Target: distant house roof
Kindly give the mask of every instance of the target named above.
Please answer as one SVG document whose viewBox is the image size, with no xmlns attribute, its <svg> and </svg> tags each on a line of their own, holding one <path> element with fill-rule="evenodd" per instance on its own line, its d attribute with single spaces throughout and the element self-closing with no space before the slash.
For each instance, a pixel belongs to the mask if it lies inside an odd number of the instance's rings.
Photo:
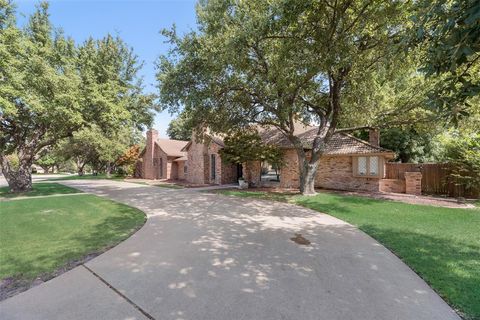
<svg viewBox="0 0 480 320">
<path fill-rule="evenodd" d="M 187 145 L 188 141 L 184 141 L 167 139 L 163 139 L 159 138 L 161 139 L 157 139 L 156 144 L 168 155 L 166 156 L 177 157 L 181 157 L 185 156 L 185 152 L 181 150 Z"/>
</svg>

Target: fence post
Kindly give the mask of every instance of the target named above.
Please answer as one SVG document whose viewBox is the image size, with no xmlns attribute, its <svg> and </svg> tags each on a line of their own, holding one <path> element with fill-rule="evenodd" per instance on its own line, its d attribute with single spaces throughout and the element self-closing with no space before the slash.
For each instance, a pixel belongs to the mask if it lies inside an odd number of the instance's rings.
<svg viewBox="0 0 480 320">
<path fill-rule="evenodd" d="M 421 191 L 422 189 L 421 185 L 422 177 L 422 173 L 420 172 L 405 172 L 404 175 L 405 176 L 406 194 L 408 194 L 421 195 Z"/>
</svg>

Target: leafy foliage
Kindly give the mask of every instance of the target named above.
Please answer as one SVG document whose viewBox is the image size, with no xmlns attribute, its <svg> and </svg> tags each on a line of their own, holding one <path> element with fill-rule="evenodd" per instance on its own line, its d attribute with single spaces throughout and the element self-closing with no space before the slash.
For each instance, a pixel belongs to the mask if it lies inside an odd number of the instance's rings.
<svg viewBox="0 0 480 320">
<path fill-rule="evenodd" d="M 398 48 L 410 5 L 404 2 L 366 1 L 307 1 L 284 0 L 238 1 L 211 0 L 200 2 L 197 8 L 199 32 L 192 32 L 182 37 L 177 36 L 175 29 L 164 32 L 173 46 L 168 56 L 161 57 L 158 64 L 158 79 L 162 106 L 174 112 L 183 108 L 193 119 L 193 123 L 200 126 L 207 125 L 212 131 L 226 133 L 248 127 L 252 124 L 275 127 L 281 130 L 296 148 L 302 167 L 300 171 L 300 184 L 302 192 L 312 193 L 315 172 L 326 145 L 345 115 L 368 113 L 372 122 L 379 121 L 385 122 L 386 110 L 393 120 L 411 113 L 419 105 L 408 102 L 408 98 L 401 104 L 393 103 L 381 105 L 375 103 L 376 91 L 371 89 L 391 80 L 395 75 L 396 64 L 403 64 L 411 61 L 400 57 Z M 320 125 L 313 144 L 312 157 L 308 160 L 300 140 L 295 134 L 295 122 L 302 122 L 307 124 L 314 121 Z M 341 124 L 348 125 L 348 116 Z M 412 68 L 404 68 L 416 72 Z"/>
<path fill-rule="evenodd" d="M 169 124 L 167 130 L 167 134 L 170 139 L 180 140 L 184 140 L 186 141 L 191 139 L 192 135 L 192 128 L 188 118 L 185 113 L 181 113 L 178 117 L 172 120 Z"/>
<path fill-rule="evenodd" d="M 133 175 L 135 170 L 135 166 L 140 154 L 140 146 L 138 145 L 133 145 L 127 149 L 118 159 L 116 162 L 117 165 L 123 167 L 127 175 Z"/>
<path fill-rule="evenodd" d="M 59 152 L 67 159 L 73 159 L 76 163 L 79 175 L 83 175 L 85 166 L 88 165 L 96 172 L 106 168 L 111 170 L 114 164 L 128 149 L 131 144 L 131 129 L 127 128 L 108 135 L 104 134 L 99 126 L 93 125 L 74 133 L 72 137 L 63 141 L 61 144 Z"/>
<path fill-rule="evenodd" d="M 398 157 L 394 160 L 404 163 L 412 162 L 419 163 L 433 161 L 438 156 L 439 148 L 438 144 L 435 138 L 438 133 L 442 128 L 430 125 L 428 127 L 424 125 L 410 125 L 383 129 L 380 132 L 380 146 L 395 152 Z M 362 131 L 354 134 L 364 140 L 368 141 L 368 132 Z"/>
<path fill-rule="evenodd" d="M 282 155 L 281 151 L 277 146 L 264 144 L 261 139 L 261 138 L 255 130 L 248 130 L 244 131 L 239 131 L 226 137 L 224 140 L 225 147 L 219 151 L 223 162 L 237 164 L 241 164 L 253 161 L 264 161 L 269 163 L 278 167 L 281 166 L 282 160 Z"/>
<path fill-rule="evenodd" d="M 59 155 L 51 148 L 45 149 L 44 149 L 38 154 L 36 159 L 35 159 L 34 163 L 38 165 L 44 169 L 45 173 L 49 172 L 51 168 L 63 161 L 63 157 Z"/>
<path fill-rule="evenodd" d="M 95 125 L 103 134 L 112 135 L 122 128 L 149 125 L 152 120 L 153 95 L 142 94 L 142 83 L 136 75 L 141 65 L 131 49 L 118 37 L 107 36 L 99 40 L 89 39 L 79 46 L 50 24 L 47 2 L 40 3 L 32 15 L 26 28 L 22 29 L 16 26 L 13 4 L 9 1 L 1 0 L 0 16 L 0 151 L 2 170 L 12 189 L 24 191 L 31 188 L 30 166 L 39 152 L 89 125 Z M 19 167 L 15 169 L 9 164 L 8 154 L 16 154 L 19 159 Z M 110 149 L 105 149 L 104 157 L 111 159 Z"/>
<path fill-rule="evenodd" d="M 471 107 L 471 97 L 476 96 L 480 93 L 480 35 L 480 3 L 475 0 L 424 0 L 418 2 L 413 19 L 415 27 L 411 36 L 414 42 L 426 51 L 422 70 L 430 77 L 439 77 L 440 81 L 430 96 L 429 104 L 438 111 L 451 117 L 456 121 L 463 116 L 468 115 Z"/>
<path fill-rule="evenodd" d="M 433 160 L 436 145 L 433 142 L 434 132 L 429 132 L 420 130 L 412 126 L 413 127 L 401 128 L 394 128 L 382 131 L 380 141 L 380 145 L 385 148 L 395 151 L 397 155 L 397 159 L 404 163 L 411 162 L 425 162 Z"/>
<path fill-rule="evenodd" d="M 446 137 L 444 142 L 445 152 L 443 160 L 454 164 L 453 172 L 451 175 L 458 183 L 463 185 L 468 189 L 480 186 L 480 132 L 476 131 L 476 132 L 457 131 L 452 133 Z"/>
</svg>

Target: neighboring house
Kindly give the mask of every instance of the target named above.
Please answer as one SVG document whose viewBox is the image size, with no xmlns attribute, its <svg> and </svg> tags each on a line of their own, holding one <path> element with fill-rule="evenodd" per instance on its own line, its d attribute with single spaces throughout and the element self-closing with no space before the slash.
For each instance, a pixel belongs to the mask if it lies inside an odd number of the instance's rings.
<svg viewBox="0 0 480 320">
<path fill-rule="evenodd" d="M 154 139 L 150 130 L 147 134 L 147 146 L 142 154 L 144 171 L 144 177 L 148 179 L 160 179 L 164 177 L 157 168 L 166 162 L 172 164 L 170 170 L 167 174 L 168 179 L 183 179 L 192 184 L 223 184 L 234 183 L 242 176 L 250 183 L 257 186 L 261 186 L 261 161 L 256 161 L 241 165 L 227 164 L 222 162 L 219 152 L 224 146 L 222 138 L 215 136 L 208 136 L 202 143 L 193 138 L 188 142 L 181 141 Z M 358 190 L 374 192 L 382 191 L 382 179 L 384 175 L 384 164 L 395 157 L 394 152 L 379 147 L 379 132 L 375 130 L 370 130 L 369 142 L 361 140 L 350 135 L 341 133 L 334 134 L 327 146 L 324 154 L 321 158 L 317 174 L 315 185 L 322 188 L 345 190 Z M 293 146 L 286 136 L 277 129 L 261 129 L 259 133 L 264 143 L 276 145 L 284 152 L 283 165 L 280 171 L 279 187 L 287 188 L 299 188 L 299 170 L 298 157 Z M 317 128 L 299 125 L 295 130 L 306 151 L 311 150 Z M 169 155 L 163 146 L 168 144 L 177 147 Z M 165 158 L 164 163 L 153 163 L 155 159 Z M 149 146 L 149 142 L 154 140 L 156 148 Z M 178 173 L 183 165 L 184 175 Z M 148 159 L 153 159 L 151 164 L 147 164 Z M 158 150 L 149 155 L 153 149 Z M 178 148 L 183 142 L 183 148 Z"/>
<path fill-rule="evenodd" d="M 140 161 L 136 166 L 140 168 L 139 177 L 147 179 L 158 179 L 181 180 L 185 179 L 186 165 L 186 153 L 180 150 L 189 142 L 187 141 L 183 141 L 158 138 L 158 132 L 152 129 L 147 132 L 146 146 L 140 155 Z"/>
</svg>

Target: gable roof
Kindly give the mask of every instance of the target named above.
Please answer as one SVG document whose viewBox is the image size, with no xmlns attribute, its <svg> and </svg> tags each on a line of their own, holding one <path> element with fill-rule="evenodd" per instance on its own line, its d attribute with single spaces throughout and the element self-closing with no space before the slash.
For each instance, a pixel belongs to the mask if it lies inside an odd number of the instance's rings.
<svg viewBox="0 0 480 320">
<path fill-rule="evenodd" d="M 325 154 L 330 155 L 362 154 L 382 153 L 389 154 L 394 154 L 394 152 L 390 150 L 377 146 L 371 144 L 363 140 L 357 138 L 351 135 L 343 133 L 338 133 L 333 135 L 326 148 Z"/>
<path fill-rule="evenodd" d="M 187 145 L 188 141 L 184 141 L 158 138 L 155 143 L 168 155 L 166 156 L 176 157 L 180 157 L 185 156 L 185 152 L 181 150 Z"/>
<path fill-rule="evenodd" d="M 225 147 L 224 141 L 222 140 L 224 139 L 217 135 L 215 135 L 205 134 L 208 140 L 217 144 L 222 148 Z M 187 142 L 183 148 L 180 151 L 187 152 L 192 143 L 192 139 L 194 139 L 193 137 L 191 140 Z"/>
<path fill-rule="evenodd" d="M 364 154 L 376 154 L 383 153 L 386 155 L 394 155 L 393 151 L 377 146 L 371 144 L 366 141 L 357 138 L 349 134 L 343 133 L 334 133 L 326 147 L 324 155 L 341 155 Z M 275 127 L 270 127 L 266 128 L 258 127 L 257 129 L 263 143 L 277 146 L 283 149 L 290 149 L 295 147 L 292 144 L 284 133 Z M 308 150 L 312 148 L 314 139 L 317 133 L 318 127 L 312 126 L 306 126 L 300 123 L 296 123 L 295 128 L 296 136 L 299 137 L 304 148 Z M 219 136 L 215 136 L 209 135 L 210 140 L 222 147 L 224 147 L 223 139 Z M 193 141 L 190 141 L 183 147 L 182 151 L 186 152 Z"/>
<path fill-rule="evenodd" d="M 330 155 L 364 154 L 383 153 L 394 154 L 394 152 L 371 144 L 348 134 L 342 133 L 335 133 L 330 140 L 326 147 L 325 154 Z M 269 144 L 277 145 L 278 147 L 286 149 L 295 147 L 281 131 L 275 128 L 271 128 L 260 131 L 259 133 L 264 143 Z M 318 127 L 305 127 L 305 130 L 299 132 L 296 136 L 300 138 L 302 144 L 305 149 L 312 149 L 313 141 L 317 133 Z"/>
</svg>

